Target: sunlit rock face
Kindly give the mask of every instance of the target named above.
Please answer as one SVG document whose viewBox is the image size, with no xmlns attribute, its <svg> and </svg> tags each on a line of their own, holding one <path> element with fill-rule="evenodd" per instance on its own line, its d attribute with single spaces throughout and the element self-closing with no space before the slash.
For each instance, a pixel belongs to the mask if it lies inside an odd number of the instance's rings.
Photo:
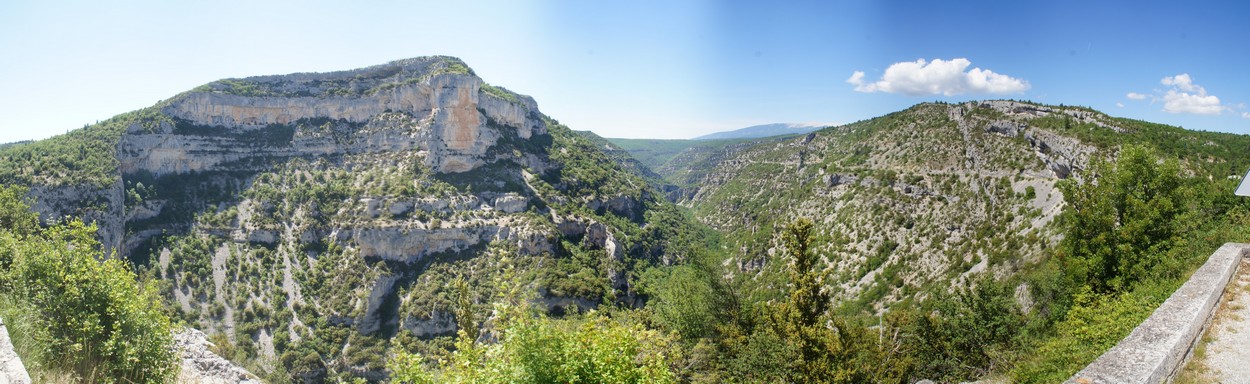
<svg viewBox="0 0 1250 384">
<path fill-rule="evenodd" d="M 427 151 L 426 165 L 445 173 L 467 172 L 497 159 L 489 151 L 503 138 L 527 139 L 547 133 L 533 98 L 491 89 L 454 58 L 432 57 L 404 60 L 358 70 L 317 74 L 297 74 L 218 81 L 178 96 L 163 105 L 160 112 L 171 118 L 155 127 L 131 126 L 120 143 L 122 173 L 148 172 L 159 175 L 221 170 L 227 167 L 258 166 L 269 162 L 260 160 L 406 150 Z"/>
</svg>

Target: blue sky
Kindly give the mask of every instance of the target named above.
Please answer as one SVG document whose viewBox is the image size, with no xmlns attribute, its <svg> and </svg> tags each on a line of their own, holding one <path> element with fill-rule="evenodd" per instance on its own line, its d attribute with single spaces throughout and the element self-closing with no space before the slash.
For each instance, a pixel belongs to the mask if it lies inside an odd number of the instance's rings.
<svg viewBox="0 0 1250 384">
<path fill-rule="evenodd" d="M 44 138 L 147 105 L 219 78 L 356 68 L 408 57 L 442 54 L 462 57 L 485 81 L 536 97 L 541 110 L 572 127 L 612 137 L 688 138 L 706 133 L 772 122 L 846 123 L 882 115 L 920 102 L 1005 98 L 1094 107 L 1109 114 L 1214 131 L 1250 134 L 1250 78 L 1244 69 L 1250 61 L 1250 2 L 1061 1 L 1057 2 L 991 1 L 973 2 L 876 1 L 854 2 L 639 1 L 629 2 L 549 1 L 524 2 L 304 1 L 53 2 L 17 0 L 0 5 L 0 142 Z"/>
</svg>

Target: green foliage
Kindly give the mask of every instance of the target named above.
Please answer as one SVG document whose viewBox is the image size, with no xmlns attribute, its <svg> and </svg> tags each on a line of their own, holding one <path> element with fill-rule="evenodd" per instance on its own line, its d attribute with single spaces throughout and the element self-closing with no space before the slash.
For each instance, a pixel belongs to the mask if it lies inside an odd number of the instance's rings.
<svg viewBox="0 0 1250 384">
<path fill-rule="evenodd" d="M 975 380 L 1005 365 L 1009 366 L 1013 356 L 1011 352 L 1019 347 L 1017 338 L 1026 323 L 1011 292 L 1003 283 L 984 277 L 968 283 L 954 292 L 941 294 L 933 305 L 933 311 L 910 318 L 904 318 L 901 324 L 895 324 L 912 337 L 909 353 L 916 364 L 916 376 L 942 381 L 954 382 Z"/>
<path fill-rule="evenodd" d="M 39 366 L 66 371 L 87 382 L 169 382 L 176 376 L 176 356 L 172 346 L 171 322 L 164 313 L 154 284 L 141 284 L 125 262 L 116 258 L 99 261 L 104 256 L 95 237 L 96 228 L 76 220 L 46 228 L 28 227 L 22 228 L 10 227 L 0 232 L 0 251 L 11 263 L 0 268 L 0 280 L 12 283 L 0 287 L 0 294 L 10 300 L 20 300 L 22 307 L 36 312 L 20 319 L 35 322 L 24 326 L 42 330 L 31 336 L 48 338 L 38 341 L 42 350 L 32 355 L 43 361 L 35 361 Z M 24 195 L 24 190 L 3 186 L 0 197 L 6 199 L 0 206 L 7 210 L 0 217 L 21 217 L 26 204 L 8 199 Z"/>
<path fill-rule="evenodd" d="M 831 298 L 822 288 L 826 274 L 823 265 L 818 265 L 819 259 L 810 249 L 812 245 L 812 223 L 810 219 L 802 218 L 785 227 L 784 240 L 786 259 L 789 264 L 790 289 L 789 300 L 780 306 L 778 320 L 797 328 L 805 328 L 817 325 L 817 320 L 827 312 Z M 804 350 L 805 357 L 810 357 L 813 352 Z"/>
<path fill-rule="evenodd" d="M 440 66 L 432 73 L 437 74 L 445 73 L 456 74 L 474 75 L 473 71 L 464 63 L 458 59 L 447 57 L 440 61 Z"/>
<path fill-rule="evenodd" d="M 503 88 L 494 86 L 486 83 L 483 83 L 480 89 L 488 94 L 512 103 L 519 103 L 520 101 L 519 97 L 514 93 Z"/>
<path fill-rule="evenodd" d="M 1100 295 L 1086 290 L 1075 295 L 1073 308 L 1068 312 L 1066 319 L 1055 326 L 1055 337 L 1047 339 L 1035 348 L 1032 354 L 1023 355 L 1023 359 L 1011 373 L 1013 381 L 1020 383 L 1054 383 L 1066 380 L 1124 338 L 1160 304 L 1166 297 L 1150 296 L 1135 292 L 1118 295 Z"/>
<path fill-rule="evenodd" d="M 548 130 L 554 139 L 550 156 L 553 161 L 560 163 L 564 166 L 545 175 L 543 179 L 568 196 L 599 198 L 611 198 L 622 194 L 639 200 L 648 183 L 636 175 L 620 172 L 618 167 L 589 140 L 554 121 L 548 121 Z"/>
<path fill-rule="evenodd" d="M 480 332 L 473 308 L 474 301 L 470 289 L 469 284 L 462 278 L 457 278 L 452 281 L 451 286 L 456 292 L 455 312 L 457 323 L 457 328 L 465 333 L 465 339 L 477 341 Z"/>
<path fill-rule="evenodd" d="M 613 259 L 607 256 L 605 251 L 597 249 L 591 249 L 583 243 L 575 244 L 568 241 L 561 241 L 561 248 L 567 252 L 567 256 L 557 259 L 554 266 L 541 275 L 543 281 L 551 294 L 559 297 L 582 298 L 598 301 L 609 298 L 608 294 L 612 291 L 606 273 L 614 263 Z"/>
<path fill-rule="evenodd" d="M 723 357 L 725 379 L 744 383 L 793 382 L 791 375 L 799 373 L 802 368 L 799 364 L 800 354 L 795 345 L 789 343 L 787 339 L 771 328 L 762 328 L 756 331 L 742 336 L 740 340 L 733 340 Z"/>
<path fill-rule="evenodd" d="M 1021 349 L 1029 351 L 1010 372 L 1014 381 L 1025 383 L 1055 382 L 1065 380 L 1126 336 L 1177 288 L 1194 268 L 1222 242 L 1246 240 L 1248 235 L 1244 229 L 1250 214 L 1244 202 L 1228 199 L 1233 186 L 1228 180 L 1186 176 L 1173 159 L 1159 158 L 1156 152 L 1139 147 L 1128 146 L 1115 163 L 1096 163 L 1084 184 L 1069 184 L 1064 186 L 1070 205 L 1064 215 L 1065 239 L 1056 255 L 1026 274 L 1041 309 L 1039 321 L 1032 321 Z"/>
<path fill-rule="evenodd" d="M 403 350 L 399 350 L 387 360 L 386 369 L 391 372 L 390 382 L 400 384 L 432 384 L 437 383 L 433 374 L 425 369 L 423 365 L 425 360 L 422 355 L 408 352 Z"/>
<path fill-rule="evenodd" d="M 819 257 L 813 251 L 812 221 L 800 219 L 786 226 L 783 233 L 790 285 L 785 301 L 767 306 L 767 312 L 754 321 L 745 322 L 752 329 L 742 330 L 727 329 L 722 348 L 726 355 L 722 363 L 727 378 L 749 382 L 856 383 L 865 382 L 904 382 L 909 376 L 913 364 L 895 351 L 900 347 L 898 338 L 884 338 L 884 330 L 875 340 L 866 328 L 849 319 L 833 315 L 829 310 L 831 298 L 823 287 L 825 272 Z"/>
<path fill-rule="evenodd" d="M 1185 205 L 1195 202 L 1192 190 L 1183 178 L 1179 164 L 1174 160 L 1161 160 L 1151 151 L 1143 147 L 1129 146 L 1124 149 L 1115 163 L 1096 162 L 1087 176 L 1093 180 L 1079 189 L 1070 179 L 1059 184 L 1070 206 L 1066 215 L 1067 235 L 1061 245 L 1061 257 L 1069 257 L 1072 276 L 1100 292 L 1119 291 L 1140 281 L 1158 276 L 1158 268 L 1166 259 L 1167 251 L 1183 233 L 1191 228 L 1193 209 Z"/>
<path fill-rule="evenodd" d="M 270 96 L 275 95 L 267 89 L 253 82 L 241 79 L 223 79 L 215 83 L 220 91 L 228 94 L 251 97 Z"/>
<path fill-rule="evenodd" d="M 0 185 L 0 227 L 14 235 L 21 237 L 29 236 L 38 230 L 38 215 L 30 210 L 31 200 L 27 195 L 27 190 L 24 188 Z M 12 257 L 11 253 L 0 254 L 0 268 L 7 269 L 11 267 L 12 259 L 3 259 L 7 256 Z M 4 288 L 4 282 L 0 282 L 0 288 Z"/>
<path fill-rule="evenodd" d="M 499 371 L 505 379 L 499 382 L 545 383 L 556 382 L 579 383 L 655 383 L 676 382 L 666 363 L 667 340 L 655 331 L 648 330 L 639 325 L 624 325 L 603 316 L 592 313 L 579 321 L 551 321 L 541 317 L 517 320 L 505 326 L 500 348 L 484 354 L 487 362 L 500 361 L 512 361 L 512 366 L 499 367 Z"/>
<path fill-rule="evenodd" d="M 437 382 L 458 383 L 672 383 L 677 381 L 668 364 L 671 340 L 663 335 L 638 324 L 626 324 L 596 312 L 561 320 L 554 320 L 532 310 L 521 286 L 511 279 L 515 277 L 510 263 L 505 261 L 505 271 L 499 281 L 504 298 L 495 303 L 496 322 L 492 332 L 498 339 L 496 343 L 481 344 L 465 329 L 460 330 L 455 352 L 447 359 L 440 362 L 437 372 L 422 372 L 422 357 L 405 352 L 397 352 L 387 363 L 398 382 L 413 383 Z"/>
<path fill-rule="evenodd" d="M 684 340 L 697 340 L 701 338 L 712 336 L 717 323 L 724 320 L 719 310 L 730 305 L 723 301 L 731 299 L 731 295 L 718 294 L 714 275 L 708 273 L 709 269 L 691 265 L 682 265 L 669 268 L 653 268 L 647 271 L 643 291 L 652 297 L 647 307 L 653 314 L 654 321 L 663 329 L 674 331 Z"/>
<path fill-rule="evenodd" d="M 102 188 L 110 187 L 120 177 L 119 164 L 116 154 L 120 137 L 131 126 L 153 129 L 171 120 L 154 107 L 119 115 L 102 122 L 47 139 L 0 148 L 0 183 L 31 186 L 48 186 L 81 185 Z"/>
<path fill-rule="evenodd" d="M 44 342 L 52 339 L 50 331 L 40 319 L 40 311 L 27 300 L 7 294 L 0 294 L 0 319 L 2 319 L 13 344 L 13 350 L 23 361 L 24 367 L 33 381 L 38 383 L 49 382 L 70 382 L 75 375 L 67 370 L 71 368 L 51 356 L 54 351 L 48 349 Z"/>
</svg>

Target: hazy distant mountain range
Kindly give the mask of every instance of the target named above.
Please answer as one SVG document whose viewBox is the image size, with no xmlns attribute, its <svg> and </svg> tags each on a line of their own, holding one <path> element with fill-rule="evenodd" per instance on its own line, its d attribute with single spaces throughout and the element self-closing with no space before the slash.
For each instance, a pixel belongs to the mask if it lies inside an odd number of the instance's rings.
<svg viewBox="0 0 1250 384">
<path fill-rule="evenodd" d="M 805 134 L 831 125 L 833 124 L 813 123 L 775 123 L 773 124 L 757 125 L 730 131 L 719 132 L 695 137 L 694 140 L 740 139 L 743 138 L 758 138 L 782 135 L 797 134 Z"/>
</svg>

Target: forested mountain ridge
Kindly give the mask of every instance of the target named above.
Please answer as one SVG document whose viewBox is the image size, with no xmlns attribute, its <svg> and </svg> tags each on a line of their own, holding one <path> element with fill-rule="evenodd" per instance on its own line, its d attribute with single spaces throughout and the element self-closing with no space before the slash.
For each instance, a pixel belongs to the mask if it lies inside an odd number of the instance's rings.
<svg viewBox="0 0 1250 384">
<path fill-rule="evenodd" d="M 451 309 L 449 282 L 456 277 L 472 284 L 480 312 L 487 313 L 499 264 L 505 259 L 519 271 L 514 278 L 539 292 L 536 300 L 554 314 L 606 304 L 642 305 L 635 289 L 637 273 L 649 265 L 678 261 L 687 250 L 671 234 L 693 224 L 638 176 L 617 166 L 594 144 L 538 111 L 534 99 L 485 83 L 457 58 L 424 56 L 351 71 L 228 79 L 212 82 L 147 108 L 46 140 L 0 147 L 0 182 L 28 186 L 36 210 L 45 222 L 72 215 L 97 224 L 104 246 L 166 283 L 164 292 L 179 317 L 209 334 L 235 361 L 253 361 L 258 374 L 310 380 L 342 375 L 384 379 L 382 365 L 393 342 L 418 349 L 437 336 L 454 335 L 460 327 Z"/>
</svg>

